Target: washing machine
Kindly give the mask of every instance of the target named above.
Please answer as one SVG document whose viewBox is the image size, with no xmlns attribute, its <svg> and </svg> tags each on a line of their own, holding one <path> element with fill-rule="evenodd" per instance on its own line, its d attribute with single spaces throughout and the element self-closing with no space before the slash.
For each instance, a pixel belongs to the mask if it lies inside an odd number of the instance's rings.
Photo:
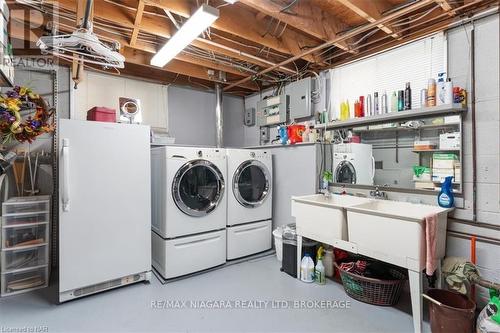
<svg viewBox="0 0 500 333">
<path fill-rule="evenodd" d="M 272 225 L 272 156 L 270 152 L 265 150 L 235 149 L 226 149 L 228 170 L 228 181 L 229 183 L 227 197 L 227 260 L 239 258 L 267 250 L 272 247 L 271 239 Z"/>
<path fill-rule="evenodd" d="M 152 187 L 152 259 L 153 267 L 166 279 L 172 278 L 196 272 L 225 263 L 226 259 L 226 192 L 227 172 L 226 153 L 224 149 L 169 146 L 155 148 L 151 149 Z"/>
<path fill-rule="evenodd" d="M 357 184 L 364 185 L 373 185 L 375 172 L 375 162 L 372 151 L 372 146 L 368 144 L 348 143 L 350 144 L 342 144 L 334 145 L 333 164 L 333 174 L 335 183 Z"/>
</svg>

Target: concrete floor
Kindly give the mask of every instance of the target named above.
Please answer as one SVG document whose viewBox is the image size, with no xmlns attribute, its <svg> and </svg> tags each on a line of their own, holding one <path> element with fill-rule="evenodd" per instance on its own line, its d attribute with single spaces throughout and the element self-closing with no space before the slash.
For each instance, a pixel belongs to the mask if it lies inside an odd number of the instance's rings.
<svg viewBox="0 0 500 333">
<path fill-rule="evenodd" d="M 405 292 L 397 307 L 379 307 L 358 302 L 348 297 L 339 283 L 327 281 L 327 285 L 305 284 L 279 271 L 280 264 L 273 255 L 230 266 L 204 274 L 162 285 L 154 276 L 150 284 L 141 283 L 117 289 L 60 305 L 55 305 L 48 300 L 50 289 L 17 296 L 0 299 L 0 332 L 7 332 L 7 328 L 23 328 L 38 327 L 40 332 L 147 332 L 151 331 L 172 332 L 396 332 L 413 332 L 409 293 Z M 289 301 L 289 306 L 300 300 L 308 301 L 319 300 L 332 301 L 329 308 L 310 308 L 278 309 L 273 301 Z M 226 306 L 232 309 L 193 309 L 190 301 L 223 301 Z M 182 305 L 181 301 L 187 301 L 186 308 L 174 308 Z M 351 302 L 349 308 L 338 308 L 347 302 Z M 424 323 L 424 331 L 429 332 L 429 324 Z M 162 301 L 179 301 L 178 303 L 167 303 Z M 243 301 L 256 301 L 245 305 Z M 225 301 L 232 301 L 229 305 Z"/>
</svg>

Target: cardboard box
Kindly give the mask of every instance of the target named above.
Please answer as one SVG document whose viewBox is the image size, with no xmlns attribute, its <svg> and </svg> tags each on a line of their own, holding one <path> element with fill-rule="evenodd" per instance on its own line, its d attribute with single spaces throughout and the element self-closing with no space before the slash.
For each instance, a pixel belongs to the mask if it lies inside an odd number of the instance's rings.
<svg viewBox="0 0 500 333">
<path fill-rule="evenodd" d="M 452 133 L 448 133 L 440 134 L 439 139 L 439 148 L 442 149 L 460 149 L 461 145 L 461 136 L 460 132 L 456 132 Z"/>
<path fill-rule="evenodd" d="M 447 153 L 449 154 L 439 153 L 435 153 L 432 157 L 432 168 L 435 169 L 454 169 L 455 165 L 455 164 L 458 160 L 458 156 L 455 154 Z"/>
</svg>

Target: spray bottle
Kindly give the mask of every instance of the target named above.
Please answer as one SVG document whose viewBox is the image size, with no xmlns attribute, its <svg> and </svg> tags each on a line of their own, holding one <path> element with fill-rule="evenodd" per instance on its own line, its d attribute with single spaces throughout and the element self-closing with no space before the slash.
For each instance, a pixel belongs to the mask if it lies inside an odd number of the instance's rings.
<svg viewBox="0 0 500 333">
<path fill-rule="evenodd" d="M 316 283 L 321 284 L 325 284 L 326 282 L 325 271 L 325 267 L 323 263 L 323 260 L 324 250 L 322 246 L 320 246 L 317 252 L 317 262 L 315 268 L 315 279 Z"/>
<path fill-rule="evenodd" d="M 444 182 L 441 187 L 441 190 L 438 196 L 438 205 L 444 208 L 449 208 L 453 207 L 454 201 L 454 197 L 453 193 L 452 184 L 453 176 L 449 176 L 447 177 L 446 177 Z"/>
</svg>

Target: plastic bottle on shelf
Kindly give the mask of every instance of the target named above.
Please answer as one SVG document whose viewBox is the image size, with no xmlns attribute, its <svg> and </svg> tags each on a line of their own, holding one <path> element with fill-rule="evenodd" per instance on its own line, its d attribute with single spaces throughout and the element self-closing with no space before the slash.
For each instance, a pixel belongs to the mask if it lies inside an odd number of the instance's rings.
<svg viewBox="0 0 500 333">
<path fill-rule="evenodd" d="M 398 98 L 396 90 L 395 92 L 394 90 L 391 96 L 391 107 L 390 111 L 393 112 L 397 112 L 398 110 Z"/>
<path fill-rule="evenodd" d="M 444 86 L 444 104 L 449 105 L 453 103 L 453 86 L 452 82 L 450 78 L 447 78 L 447 79 Z"/>
<path fill-rule="evenodd" d="M 387 96 L 386 91 L 384 91 L 381 98 L 381 103 L 380 112 L 381 114 L 388 113 Z"/>
<path fill-rule="evenodd" d="M 315 267 L 314 263 L 312 259 L 308 253 L 306 253 L 302 259 L 300 269 L 300 275 L 301 281 L 308 283 L 310 283 L 314 282 L 314 275 Z"/>
<path fill-rule="evenodd" d="M 444 102 L 445 96 L 445 74 L 446 73 L 442 72 L 438 74 L 438 79 L 436 83 L 436 105 L 441 105 L 445 104 L 445 100 Z"/>
<path fill-rule="evenodd" d="M 372 98 L 370 94 L 368 94 L 366 98 L 365 109 L 365 113 L 364 111 L 365 116 L 371 116 L 373 115 L 372 110 Z"/>
<path fill-rule="evenodd" d="M 380 108 L 379 101 L 378 92 L 376 92 L 374 93 L 373 104 L 373 114 L 376 115 L 380 114 Z"/>
<path fill-rule="evenodd" d="M 428 81 L 427 96 L 427 106 L 430 107 L 436 106 L 436 83 L 434 79 L 432 78 L 431 77 Z"/>
<path fill-rule="evenodd" d="M 357 119 L 358 118 L 362 117 L 362 113 L 361 106 L 360 102 L 357 99 L 354 104 L 354 115 Z"/>
<path fill-rule="evenodd" d="M 365 115 L 365 98 L 364 96 L 360 96 L 359 99 L 361 115 L 361 117 L 364 117 Z M 453 97 L 453 94 L 452 95 Z"/>
<path fill-rule="evenodd" d="M 404 109 L 404 92 L 403 90 L 399 90 L 398 93 L 398 111 L 403 111 Z"/>
<path fill-rule="evenodd" d="M 411 110 L 412 106 L 411 90 L 410 86 L 410 82 L 407 82 L 406 84 L 404 96 L 404 110 Z"/>
</svg>

